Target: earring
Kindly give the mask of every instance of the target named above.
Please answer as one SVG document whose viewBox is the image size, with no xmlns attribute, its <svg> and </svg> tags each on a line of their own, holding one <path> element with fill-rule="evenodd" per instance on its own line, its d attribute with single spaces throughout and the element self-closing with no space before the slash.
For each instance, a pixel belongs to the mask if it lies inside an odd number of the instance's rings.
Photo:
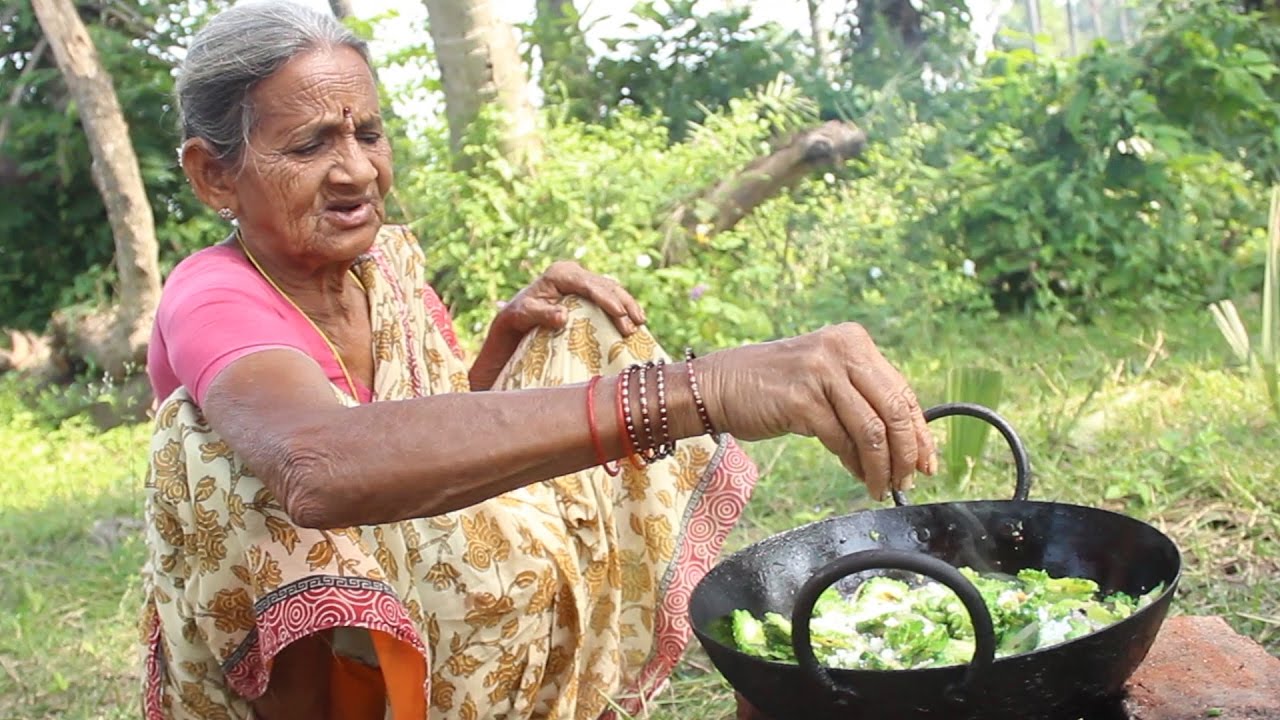
<svg viewBox="0 0 1280 720">
<path fill-rule="evenodd" d="M 235 219 L 236 215 L 229 207 L 224 207 L 217 211 L 218 216 L 225 221 L 231 221 Z"/>
</svg>

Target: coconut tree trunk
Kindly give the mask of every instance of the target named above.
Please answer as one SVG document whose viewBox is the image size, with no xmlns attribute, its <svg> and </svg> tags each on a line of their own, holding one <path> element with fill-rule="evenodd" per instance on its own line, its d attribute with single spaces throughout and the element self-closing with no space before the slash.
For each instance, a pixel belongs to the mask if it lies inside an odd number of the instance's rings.
<svg viewBox="0 0 1280 720">
<path fill-rule="evenodd" d="M 98 336 L 86 342 L 90 357 L 104 373 L 122 378 L 134 364 L 143 363 L 161 285 L 153 217 L 126 122 L 111 81 L 71 0 L 32 0 L 35 14 L 70 92 L 76 102 L 93 158 L 91 174 L 105 205 L 115 244 L 115 257 L 118 280 L 116 309 L 86 325 Z"/>
<path fill-rule="evenodd" d="M 527 77 L 517 49 L 513 28 L 498 17 L 491 0 L 425 0 L 429 19 L 429 27 L 441 72 L 452 146 L 460 165 L 467 165 L 462 150 L 467 132 L 487 105 L 494 105 L 501 123 L 501 150 L 508 159 L 518 166 L 526 167 L 536 163 L 541 149 L 534 107 L 529 97 Z"/>
</svg>

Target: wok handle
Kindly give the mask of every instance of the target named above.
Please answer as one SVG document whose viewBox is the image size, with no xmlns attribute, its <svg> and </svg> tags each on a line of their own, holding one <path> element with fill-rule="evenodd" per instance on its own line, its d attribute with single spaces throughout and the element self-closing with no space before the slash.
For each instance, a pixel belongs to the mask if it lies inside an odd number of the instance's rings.
<svg viewBox="0 0 1280 720">
<path fill-rule="evenodd" d="M 1028 499 L 1031 482 L 1030 462 L 1026 447 L 1009 422 L 994 411 L 984 406 L 970 403 L 949 403 L 935 406 L 923 411 L 927 423 L 944 417 L 960 415 L 972 417 L 982 420 L 995 427 L 1007 442 L 1014 457 L 1016 472 L 1016 484 L 1013 499 L 1019 501 Z M 904 493 L 895 488 L 891 493 L 896 506 L 910 505 Z"/>
<path fill-rule="evenodd" d="M 818 689 L 831 695 L 833 702 L 850 710 L 859 697 L 855 690 L 837 685 L 826 668 L 819 664 L 812 646 L 810 627 L 813 609 L 820 595 L 828 588 L 844 577 L 871 569 L 899 569 L 924 575 L 945 585 L 955 592 L 965 607 L 975 631 L 975 651 L 962 681 L 946 690 L 948 699 L 957 704 L 966 703 L 973 690 L 980 688 L 995 659 L 996 641 L 990 612 L 976 587 L 952 565 L 932 556 L 915 552 L 881 549 L 873 549 L 842 556 L 821 567 L 800 589 L 792 615 L 792 644 L 800 669 Z"/>
</svg>

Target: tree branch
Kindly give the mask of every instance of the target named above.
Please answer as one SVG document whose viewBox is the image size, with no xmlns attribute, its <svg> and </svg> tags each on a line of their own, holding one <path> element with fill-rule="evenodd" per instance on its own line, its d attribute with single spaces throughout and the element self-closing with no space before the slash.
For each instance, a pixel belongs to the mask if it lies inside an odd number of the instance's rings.
<svg viewBox="0 0 1280 720">
<path fill-rule="evenodd" d="M 745 217 L 767 201 L 793 186 L 806 176 L 821 168 L 835 167 L 862 153 L 867 143 L 866 132 L 850 122 L 831 121 L 798 133 L 769 154 L 757 158 L 729 177 L 681 202 L 665 222 L 667 228 L 683 228 L 683 233 L 669 233 L 664 248 L 664 263 L 678 262 L 688 251 L 687 239 L 692 236 L 707 237 L 733 228 Z"/>
<path fill-rule="evenodd" d="M 0 149 L 4 146 L 11 124 L 12 118 L 11 113 L 20 103 L 30 75 L 39 63 L 48 47 L 48 39 L 42 36 L 32 50 L 27 61 L 18 77 L 15 85 L 7 101 L 4 117 L 0 119 Z"/>
</svg>

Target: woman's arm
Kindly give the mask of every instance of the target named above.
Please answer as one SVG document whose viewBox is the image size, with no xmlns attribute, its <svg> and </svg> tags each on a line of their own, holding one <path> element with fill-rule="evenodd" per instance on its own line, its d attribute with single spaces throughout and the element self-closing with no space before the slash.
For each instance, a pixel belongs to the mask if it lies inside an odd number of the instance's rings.
<svg viewBox="0 0 1280 720">
<path fill-rule="evenodd" d="M 209 385 L 203 408 L 207 420 L 282 503 L 291 520 L 302 527 L 329 528 L 373 524 L 434 515 L 462 508 L 531 483 L 598 465 L 590 434 L 585 384 L 519 391 L 449 394 L 346 408 L 335 399 L 327 379 L 313 360 L 291 350 L 263 350 L 230 363 Z M 666 387 L 672 438 L 680 439 L 703 432 L 683 365 L 666 366 Z M 597 427 L 609 461 L 623 456 L 622 433 L 615 416 L 616 378 L 605 378 L 595 387 Z"/>
</svg>

